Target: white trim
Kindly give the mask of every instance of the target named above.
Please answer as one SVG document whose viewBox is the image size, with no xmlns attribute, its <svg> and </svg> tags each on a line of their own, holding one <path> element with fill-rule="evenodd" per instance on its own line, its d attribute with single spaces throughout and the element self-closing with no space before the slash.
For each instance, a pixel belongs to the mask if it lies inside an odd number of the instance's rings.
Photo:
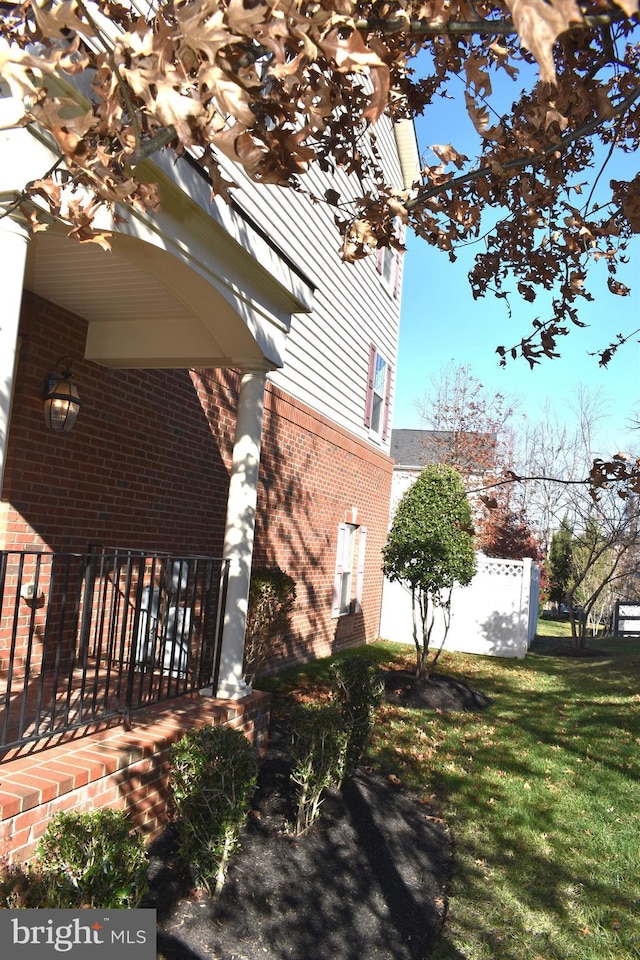
<svg viewBox="0 0 640 960">
<path fill-rule="evenodd" d="M 355 601 L 355 613 L 361 612 L 362 608 L 362 602 L 364 583 L 365 558 L 366 548 L 367 528 L 362 525 L 359 530 L 358 554 L 356 580 Z"/>
<path fill-rule="evenodd" d="M 338 526 L 338 531 L 336 551 L 336 561 L 333 584 L 331 616 L 335 618 L 341 616 L 341 608 L 342 578 L 344 570 L 344 562 L 345 540 L 347 533 L 347 523 L 340 523 Z"/>
<path fill-rule="evenodd" d="M 370 371 L 368 376 L 366 406 L 366 417 L 368 420 L 369 436 L 372 440 L 385 441 L 388 433 L 390 399 L 391 395 L 391 379 L 392 371 L 390 363 L 382 352 L 372 344 L 370 355 Z M 376 375 L 378 371 L 378 359 L 385 365 L 379 370 L 381 376 L 384 372 L 384 380 L 381 391 L 376 388 Z M 377 397 L 380 401 L 378 423 L 374 427 L 374 406 Z"/>
<path fill-rule="evenodd" d="M 266 369 L 243 370 L 240 387 L 232 467 L 229 488 L 223 557 L 230 561 L 229 576 L 227 588 L 218 684 L 216 694 L 218 698 L 238 699 L 252 692 L 243 677 L 244 645 L 255 528 L 258 474 L 259 470 L 266 375 Z"/>
<path fill-rule="evenodd" d="M 0 220 L 0 257 L 3 269 L 3 316 L 0 325 L 0 494 L 2 487 L 12 409 L 14 384 L 17 364 L 19 322 L 23 289 L 23 282 L 29 238 L 26 228 L 14 218 L 5 215 Z"/>
</svg>

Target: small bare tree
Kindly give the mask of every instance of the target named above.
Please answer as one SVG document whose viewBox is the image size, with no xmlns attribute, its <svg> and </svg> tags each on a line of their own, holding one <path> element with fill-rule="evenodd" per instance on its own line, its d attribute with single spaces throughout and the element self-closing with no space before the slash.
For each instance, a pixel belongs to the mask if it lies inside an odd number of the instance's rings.
<svg viewBox="0 0 640 960">
<path fill-rule="evenodd" d="M 636 496 L 624 500 L 607 491 L 596 503 L 576 496 L 574 511 L 581 505 L 584 511 L 574 528 L 568 543 L 564 596 L 571 625 L 573 647 L 577 651 L 582 651 L 586 645 L 588 633 L 596 634 L 599 624 L 610 619 L 616 599 L 621 599 L 626 592 L 630 574 L 640 549 L 640 505 Z"/>
<path fill-rule="evenodd" d="M 439 434 L 429 442 L 434 442 L 439 461 L 456 469 L 461 475 L 471 503 L 476 531 L 476 547 L 489 555 L 507 558 L 538 557 L 538 546 L 529 525 L 525 502 L 518 487 L 508 479 L 512 468 L 516 441 L 515 420 L 519 401 L 498 391 L 492 392 L 473 373 L 470 364 L 459 364 L 451 361 L 432 376 L 422 398 L 416 401 L 416 407 L 423 421 Z"/>
<path fill-rule="evenodd" d="M 492 392 L 474 375 L 470 364 L 459 364 L 452 360 L 431 377 L 422 397 L 415 400 L 416 409 L 427 427 L 442 434 L 439 450 L 439 461 L 455 468 L 467 483 L 472 478 L 485 477 L 493 480 L 511 465 L 514 437 L 513 420 L 519 402 L 499 392 Z"/>
<path fill-rule="evenodd" d="M 520 485 L 519 497 L 526 505 L 526 514 L 532 527 L 536 530 L 544 554 L 548 558 L 553 534 L 565 518 L 573 526 L 584 523 L 592 500 L 588 495 L 583 482 L 589 474 L 590 467 L 597 454 L 595 437 L 597 428 L 606 411 L 606 401 L 601 390 L 592 390 L 579 385 L 568 403 L 573 413 L 573 424 L 569 424 L 559 415 L 557 403 L 547 402 L 538 421 L 531 421 L 519 435 L 512 466 L 519 475 L 535 479 L 525 479 Z"/>
</svg>

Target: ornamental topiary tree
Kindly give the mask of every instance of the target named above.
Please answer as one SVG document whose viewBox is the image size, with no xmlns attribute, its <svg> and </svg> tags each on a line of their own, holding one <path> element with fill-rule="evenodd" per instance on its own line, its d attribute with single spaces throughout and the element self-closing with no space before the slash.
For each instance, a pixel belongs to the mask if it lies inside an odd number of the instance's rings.
<svg viewBox="0 0 640 960">
<path fill-rule="evenodd" d="M 399 504 L 383 551 L 385 575 L 391 580 L 406 583 L 411 591 L 413 618 L 413 636 L 417 652 L 416 675 L 427 680 L 445 641 L 450 619 L 451 592 L 455 583 L 469 584 L 476 570 L 471 512 L 460 474 L 452 467 L 438 464 L 426 467 L 411 488 L 405 493 Z M 427 663 L 437 607 L 442 608 L 444 615 L 444 631 L 438 652 L 427 670 Z"/>
</svg>

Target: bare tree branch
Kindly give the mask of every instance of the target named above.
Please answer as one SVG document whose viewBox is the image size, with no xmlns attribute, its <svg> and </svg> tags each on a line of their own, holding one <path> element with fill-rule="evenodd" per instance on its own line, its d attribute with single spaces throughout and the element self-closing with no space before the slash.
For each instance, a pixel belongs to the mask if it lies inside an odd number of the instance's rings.
<svg viewBox="0 0 640 960">
<path fill-rule="evenodd" d="M 385 35 L 404 34 L 423 37 L 466 36 L 477 35 L 487 37 L 516 35 L 517 31 L 512 19 L 508 18 L 490 19 L 480 18 L 468 21 L 431 21 L 423 19 L 395 18 L 378 18 L 372 17 L 354 21 L 357 30 L 364 33 L 374 32 Z M 596 15 L 583 15 L 582 21 L 572 26 L 577 29 L 591 29 L 608 26 L 614 23 L 627 19 L 623 11 L 613 11 Z"/>
<path fill-rule="evenodd" d="M 420 191 L 406 203 L 406 209 L 412 210 L 422 205 L 428 200 L 445 192 L 486 177 L 510 173 L 529 167 L 538 167 L 549 158 L 565 151 L 578 140 L 594 134 L 606 123 L 610 121 L 612 117 L 603 118 L 599 117 L 570 132 L 542 151 L 509 161 L 501 165 L 485 166 Z M 640 97 L 640 83 L 632 91 L 626 98 L 613 108 L 614 116 L 620 116 L 632 106 Z"/>
</svg>

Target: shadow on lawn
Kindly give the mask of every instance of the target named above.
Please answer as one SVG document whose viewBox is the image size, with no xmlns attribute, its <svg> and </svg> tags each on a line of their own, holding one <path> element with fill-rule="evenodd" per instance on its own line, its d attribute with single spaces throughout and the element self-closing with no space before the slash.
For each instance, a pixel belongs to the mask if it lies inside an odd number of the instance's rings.
<svg viewBox="0 0 640 960">
<path fill-rule="evenodd" d="M 440 735 L 449 742 L 448 761 L 434 764 L 432 786 L 445 811 L 458 808 L 468 821 L 461 829 L 451 824 L 458 851 L 452 894 L 459 942 L 481 943 L 487 955 L 518 960 L 524 955 L 564 957 L 570 944 L 584 941 L 584 956 L 626 956 L 632 934 L 624 935 L 630 917 L 637 915 L 638 887 L 634 880 L 638 830 L 624 812 L 633 782 L 640 725 L 633 707 L 639 663 L 637 647 L 621 658 L 616 648 L 585 660 L 536 654 L 535 646 L 524 671 L 523 664 L 504 662 L 495 671 L 483 667 L 477 683 L 494 698 L 494 707 L 481 716 L 445 716 L 427 721 L 423 731 L 437 744 Z M 456 958 L 455 948 L 443 941 L 437 945 L 432 960 Z M 455 906 L 457 897 L 468 902 L 462 911 Z M 407 772 L 411 775 L 411 756 L 407 756 Z M 589 953 L 590 937 L 595 952 Z"/>
<path fill-rule="evenodd" d="M 471 811 L 477 828 L 453 831 L 460 843 L 452 892 L 453 900 L 470 900 L 469 910 L 454 910 L 457 942 L 482 945 L 483 955 L 522 960 L 524 948 L 532 956 L 562 957 L 566 939 L 588 937 L 575 924 L 591 904 L 606 905 L 613 931 L 638 907 L 623 885 L 614 892 L 599 871 L 582 861 L 569 820 L 575 814 L 562 798 L 572 798 L 571 774 L 556 771 L 547 785 L 541 758 L 556 756 L 548 748 L 560 748 L 581 773 L 584 767 L 584 740 L 573 739 L 577 728 L 602 742 L 601 718 L 594 700 L 611 695 L 612 707 L 607 720 L 625 726 L 625 706 L 614 703 L 630 665 L 609 663 L 599 676 L 596 661 L 580 662 L 531 656 L 530 668 L 541 676 L 528 682 L 520 662 L 503 662 L 491 677 L 482 669 L 481 694 L 457 680 L 447 683 L 447 696 L 461 695 L 459 713 L 435 704 L 415 706 L 409 715 L 397 701 L 384 707 L 378 760 L 382 770 L 425 788 L 425 768 L 430 770 L 427 790 L 434 790 L 445 811 L 457 795 Z M 443 933 L 453 851 L 447 825 L 397 784 L 397 778 L 360 770 L 340 794 L 327 797 L 320 822 L 307 837 L 295 841 L 283 831 L 291 810 L 284 783 L 287 770 L 276 764 L 267 770 L 243 847 L 232 866 L 221 902 L 176 895 L 162 914 L 159 946 L 169 960 L 469 960 Z M 461 737 L 453 762 L 437 769 L 437 727 Z M 609 754 L 597 758 L 604 777 L 612 770 L 625 776 L 623 758 L 615 758 L 611 740 Z M 398 673 L 389 684 L 394 696 L 409 695 L 412 685 Z M 421 709 L 426 720 L 416 753 L 415 729 Z M 479 770 L 499 770 L 497 777 L 485 778 Z M 610 830 L 623 829 L 612 813 Z M 539 841 L 548 833 L 549 850 Z"/>
</svg>

